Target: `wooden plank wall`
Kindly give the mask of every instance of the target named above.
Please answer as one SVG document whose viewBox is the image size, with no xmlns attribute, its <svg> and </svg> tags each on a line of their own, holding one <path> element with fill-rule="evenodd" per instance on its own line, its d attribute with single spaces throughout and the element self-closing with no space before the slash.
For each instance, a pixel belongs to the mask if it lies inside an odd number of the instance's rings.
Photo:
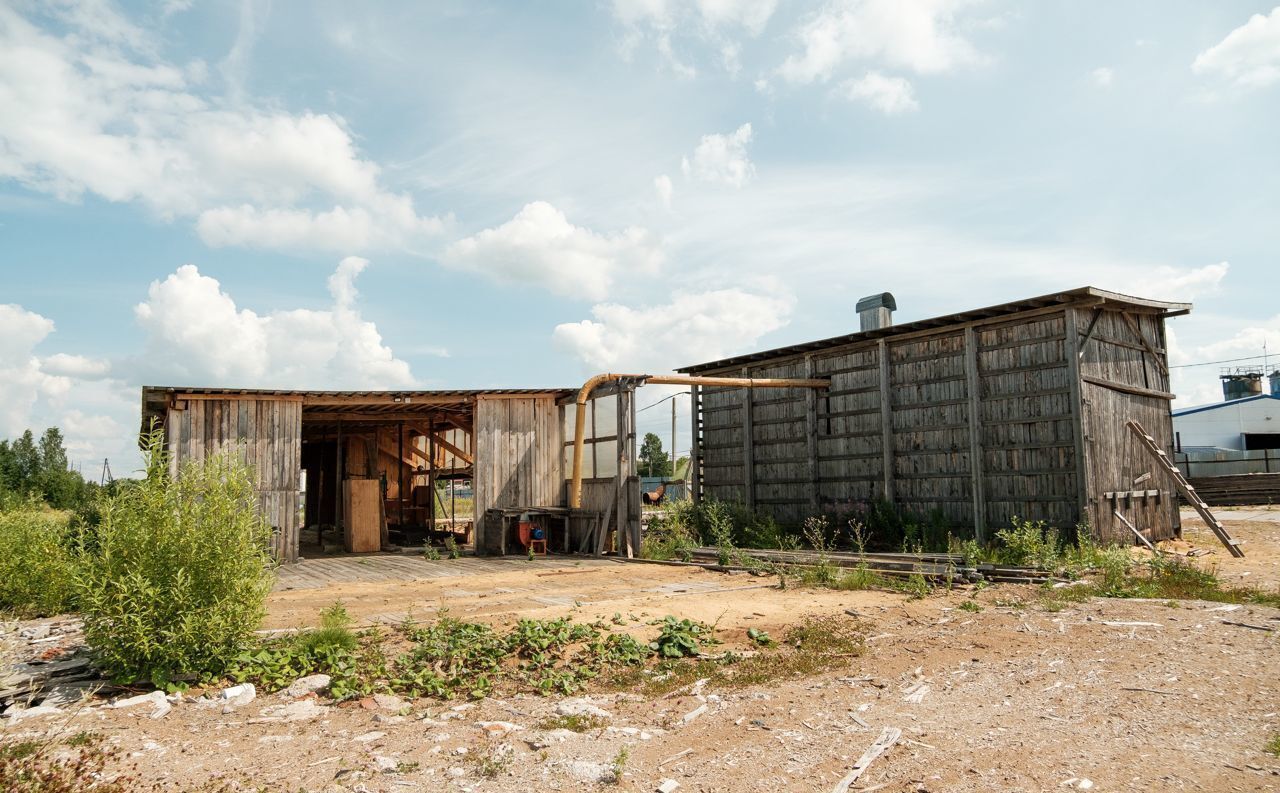
<svg viewBox="0 0 1280 793">
<path fill-rule="evenodd" d="M 1152 540 L 1170 538 L 1181 532 L 1176 492 L 1124 425 L 1130 418 L 1138 421 L 1171 456 L 1174 438 L 1169 396 L 1158 395 L 1169 391 L 1164 320 L 1156 314 L 1128 312 L 1145 342 L 1119 311 L 1078 310 L 1075 320 L 1081 377 L 1081 399 L 1085 416 L 1086 508 L 1096 535 L 1108 541 L 1130 542 L 1133 534 L 1112 514 L 1115 508 Z M 1131 492 L 1157 490 L 1158 496 L 1127 497 L 1111 502 L 1103 495 L 1108 492 Z M 1119 390 L 1114 386 L 1131 387 L 1134 392 Z"/>
<path fill-rule="evenodd" d="M 474 513 L 477 517 L 476 549 L 492 549 L 496 547 L 495 537 L 481 518 L 488 508 L 524 506 L 563 506 L 565 495 L 563 482 L 561 413 L 553 396 L 520 398 L 478 398 L 475 407 Z"/>
<path fill-rule="evenodd" d="M 1081 518 L 1076 446 L 1077 421 L 1071 395 L 1072 374 L 1065 333 L 1066 316 L 1064 312 L 975 328 L 978 345 L 979 401 L 983 475 L 982 485 L 987 524 L 996 528 L 1008 526 L 1014 516 L 1062 527 L 1074 526 Z"/>
<path fill-rule="evenodd" d="M 900 339 L 865 342 L 739 370 L 723 370 L 707 374 L 760 377 L 829 377 L 831 388 L 813 395 L 804 390 L 701 388 L 701 434 L 698 440 L 702 494 L 719 499 L 753 505 L 783 522 L 796 523 L 817 511 L 840 511 L 885 498 L 920 516 L 937 510 L 955 527 L 1005 527 L 1014 515 L 1068 526 L 1080 519 L 1080 498 L 1070 360 L 1066 348 L 1065 311 L 1056 310 L 1015 319 L 945 328 Z"/>
<path fill-rule="evenodd" d="M 172 406 L 167 413 L 166 434 L 168 448 L 175 467 L 188 460 L 201 460 L 223 452 L 239 454 L 254 471 L 260 511 L 275 532 L 275 553 L 281 562 L 297 561 L 299 521 L 299 497 L 301 462 L 301 400 L 208 399 L 186 401 L 183 410 Z"/>
</svg>

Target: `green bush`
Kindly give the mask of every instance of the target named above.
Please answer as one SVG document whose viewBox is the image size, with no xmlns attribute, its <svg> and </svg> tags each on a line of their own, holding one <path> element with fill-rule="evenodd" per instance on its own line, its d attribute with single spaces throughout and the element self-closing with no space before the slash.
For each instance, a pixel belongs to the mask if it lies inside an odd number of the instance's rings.
<svg viewBox="0 0 1280 793">
<path fill-rule="evenodd" d="M 55 512 L 32 502 L 23 502 L 0 512 L 0 609 L 10 610 L 23 616 L 44 616 L 62 613 L 70 609 L 73 602 L 75 556 L 69 534 L 69 518 L 65 513 Z"/>
<path fill-rule="evenodd" d="M 264 600 L 271 587 L 269 529 L 259 514 L 251 473 L 234 453 L 185 464 L 176 480 L 168 475 L 169 462 L 160 433 L 153 433 L 146 442 L 146 477 L 134 487 L 125 488 L 103 500 L 96 534 L 97 550 L 78 567 L 77 589 L 87 640 L 101 668 L 117 680 L 125 682 L 148 680 L 159 687 L 218 673 L 248 645 L 264 614 Z"/>
<path fill-rule="evenodd" d="M 1044 521 L 1022 520 L 1015 516 L 1011 520 L 1011 528 L 999 530 L 996 535 L 1002 546 L 1000 554 L 1002 562 L 1012 565 L 1028 565 L 1047 570 L 1055 570 L 1062 560 L 1063 552 L 1062 543 L 1057 529 L 1047 527 Z"/>
</svg>

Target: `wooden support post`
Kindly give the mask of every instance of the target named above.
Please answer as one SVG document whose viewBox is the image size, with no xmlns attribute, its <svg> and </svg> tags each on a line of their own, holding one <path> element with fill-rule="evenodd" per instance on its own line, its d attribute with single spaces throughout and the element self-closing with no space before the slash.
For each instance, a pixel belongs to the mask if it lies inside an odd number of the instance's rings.
<svg viewBox="0 0 1280 793">
<path fill-rule="evenodd" d="M 615 546 L 618 551 L 625 551 L 625 555 L 630 556 L 629 542 L 625 532 L 627 511 L 625 504 L 626 484 L 629 472 L 625 470 L 623 462 L 626 456 L 626 433 L 624 405 L 626 391 L 620 389 L 615 398 L 616 418 L 615 465 L 614 490 L 615 510 L 614 515 L 615 535 Z M 607 537 L 608 527 L 604 528 Z"/>
<path fill-rule="evenodd" d="M 894 459 L 893 448 L 894 436 L 892 420 L 891 394 L 892 388 L 888 344 L 883 338 L 878 341 L 878 351 L 880 375 L 879 380 L 881 416 L 882 424 L 882 456 L 884 499 L 891 504 L 895 502 Z"/>
<path fill-rule="evenodd" d="M 343 504 L 343 473 L 344 465 L 342 443 L 342 423 L 339 419 L 337 429 L 335 463 L 335 497 L 334 502 L 335 506 L 334 525 L 338 532 L 339 538 L 343 538 L 344 521 L 342 520 Z"/>
<path fill-rule="evenodd" d="M 701 500 L 701 474 L 700 470 L 701 454 L 701 411 L 700 388 L 697 384 L 690 386 L 691 422 L 691 443 L 689 476 L 691 499 L 696 503 Z"/>
<path fill-rule="evenodd" d="M 1148 339 L 1142 331 L 1137 321 L 1129 312 L 1122 312 L 1121 316 L 1131 331 L 1139 340 L 1141 344 L 1151 356 L 1154 362 L 1164 375 L 1168 375 L 1168 368 L 1161 354 Z"/>
<path fill-rule="evenodd" d="M 404 425 L 401 421 L 398 426 L 398 455 L 396 471 L 398 475 L 397 479 L 398 483 L 398 524 L 402 532 L 405 526 L 404 513 L 404 491 L 405 487 L 404 480 Z"/>
<path fill-rule="evenodd" d="M 627 391 L 627 405 L 628 421 L 626 437 L 626 457 L 629 474 L 627 490 L 627 523 L 630 540 L 630 550 L 635 557 L 640 555 L 642 541 L 640 515 L 641 507 L 636 444 L 636 391 L 634 387 Z"/>
<path fill-rule="evenodd" d="M 818 473 L 818 446 L 817 405 L 818 396 L 815 389 L 805 389 L 807 473 L 809 488 L 809 506 L 811 515 L 817 516 L 819 510 Z M 807 355 L 804 360 L 804 376 L 810 379 L 814 377 L 814 363 L 811 355 Z"/>
<path fill-rule="evenodd" d="M 743 437 L 743 464 L 744 502 L 748 511 L 754 513 L 755 507 L 754 435 L 753 424 L 753 397 L 754 389 L 750 388 L 739 389 L 742 393 L 743 417 L 742 427 Z M 745 379 L 750 376 L 748 367 L 742 367 L 742 375 Z"/>
<path fill-rule="evenodd" d="M 1080 521 L 1089 523 L 1095 539 L 1101 537 L 1099 523 L 1103 512 L 1089 501 L 1089 474 L 1085 443 L 1089 429 L 1089 420 L 1082 394 L 1082 358 L 1088 335 L 1082 340 L 1079 333 L 1078 308 L 1068 307 L 1063 310 L 1068 370 L 1070 408 L 1072 419 L 1073 453 L 1075 460 L 1076 496 Z M 1087 333 L 1091 334 L 1101 312 L 1097 308 Z M 1070 354 L 1074 350 L 1079 350 L 1078 354 Z"/>
<path fill-rule="evenodd" d="M 984 457 L 982 445 L 981 386 L 979 367 L 977 335 L 973 327 L 965 327 L 964 334 L 966 380 L 969 399 L 968 406 L 970 441 L 969 447 L 972 484 L 973 514 L 975 537 L 978 543 L 986 543 L 986 502 L 984 488 Z"/>
<path fill-rule="evenodd" d="M 429 432 L 428 439 L 428 457 L 431 462 L 427 477 L 427 483 L 429 491 L 429 507 L 426 519 L 427 534 L 429 538 L 436 528 L 436 505 L 437 499 L 436 484 L 437 480 L 436 433 L 434 419 L 429 419 L 428 428 Z"/>
</svg>

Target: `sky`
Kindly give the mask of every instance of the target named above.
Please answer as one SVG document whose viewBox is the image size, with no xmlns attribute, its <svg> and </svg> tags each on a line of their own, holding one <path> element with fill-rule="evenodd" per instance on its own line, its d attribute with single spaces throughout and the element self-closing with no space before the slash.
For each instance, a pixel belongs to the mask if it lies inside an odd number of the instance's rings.
<svg viewBox="0 0 1280 793">
<path fill-rule="evenodd" d="M 57 424 L 86 476 L 96 477 L 106 457 L 117 475 L 134 469 L 141 384 L 387 389 L 575 386 L 597 371 L 660 372 L 729 355 L 851 332 L 860 296 L 888 290 L 897 297 L 896 321 L 910 321 L 1086 285 L 1196 304 L 1168 327 L 1178 408 L 1218 400 L 1218 360 L 1261 365 L 1264 344 L 1280 359 L 1280 145 L 1280 6 L 1254 2 L 1002 2 L 998 0 L 598 0 L 594 2 L 262 2 L 0 0 L 0 438 Z M 640 413 L 640 431 L 671 432 L 667 403 Z M 687 402 L 679 399 L 678 451 L 687 448 Z M 642 408 L 671 393 L 649 386 L 638 397 Z"/>
</svg>

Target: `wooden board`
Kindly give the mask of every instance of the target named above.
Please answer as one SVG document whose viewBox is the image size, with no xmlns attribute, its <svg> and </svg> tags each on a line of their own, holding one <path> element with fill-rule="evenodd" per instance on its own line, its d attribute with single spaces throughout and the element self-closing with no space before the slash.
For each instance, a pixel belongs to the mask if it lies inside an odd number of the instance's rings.
<svg viewBox="0 0 1280 793">
<path fill-rule="evenodd" d="M 344 545 L 347 552 L 358 553 L 374 552 L 380 550 L 381 519 L 381 497 L 379 480 L 371 479 L 350 479 L 343 482 L 344 532 Z"/>
</svg>

